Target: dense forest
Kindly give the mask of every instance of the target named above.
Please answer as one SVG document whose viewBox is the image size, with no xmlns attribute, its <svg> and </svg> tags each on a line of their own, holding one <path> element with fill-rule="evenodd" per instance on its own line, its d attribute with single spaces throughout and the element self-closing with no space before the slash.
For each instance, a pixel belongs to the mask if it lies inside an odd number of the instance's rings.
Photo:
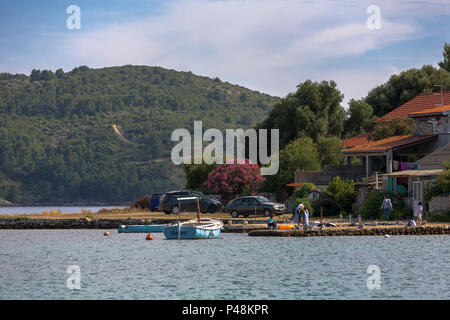
<svg viewBox="0 0 450 320">
<path fill-rule="evenodd" d="M 26 204 L 49 203 L 127 203 L 145 194 L 185 186 L 183 168 L 172 165 L 170 153 L 173 144 L 170 140 L 171 132 L 177 128 L 192 129 L 194 120 L 202 120 L 204 128 L 245 128 L 253 126 L 267 115 L 278 98 L 223 81 L 195 75 L 190 72 L 179 72 L 158 67 L 128 66 L 91 69 L 83 65 L 69 72 L 44 70 L 33 70 L 29 75 L 0 73 L 0 197 L 15 203 Z"/>
</svg>

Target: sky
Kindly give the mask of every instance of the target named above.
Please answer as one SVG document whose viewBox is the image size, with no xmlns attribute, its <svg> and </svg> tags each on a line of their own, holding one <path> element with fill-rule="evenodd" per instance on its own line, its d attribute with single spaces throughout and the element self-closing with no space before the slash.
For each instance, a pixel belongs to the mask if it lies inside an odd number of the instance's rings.
<svg viewBox="0 0 450 320">
<path fill-rule="evenodd" d="M 347 107 L 348 100 L 365 97 L 370 89 L 387 81 L 391 75 L 413 67 L 419 68 L 425 64 L 437 65 L 442 59 L 443 44 L 450 41 L 450 0 L 398 0 L 394 1 L 336 0 L 309 1 L 301 0 L 113 0 L 106 1 L 80 0 L 42 0 L 22 1 L 0 0 L 0 72 L 21 73 L 29 74 L 32 69 L 63 69 L 67 72 L 80 65 L 96 68 L 125 65 L 143 65 L 156 66 L 213 77 L 266 93 L 282 97 L 295 90 L 298 84 L 309 79 L 315 81 L 334 80 L 344 96 L 343 106 Z M 80 29 L 67 28 L 67 20 L 71 20 L 72 12 L 67 13 L 67 7 L 77 5 L 80 9 Z M 378 8 L 379 16 L 373 10 L 373 5 Z M 372 28 L 377 21 L 379 28 Z"/>
</svg>

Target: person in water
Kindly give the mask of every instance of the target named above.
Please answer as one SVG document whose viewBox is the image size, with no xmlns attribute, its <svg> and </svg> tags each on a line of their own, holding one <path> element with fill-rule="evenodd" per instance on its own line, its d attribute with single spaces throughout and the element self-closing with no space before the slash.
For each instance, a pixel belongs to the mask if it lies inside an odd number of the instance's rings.
<svg viewBox="0 0 450 320">
<path fill-rule="evenodd" d="M 296 225 L 297 228 L 299 228 L 301 221 L 301 217 L 300 219 L 301 214 L 301 210 L 302 210 L 304 206 L 301 202 L 296 208 L 294 212 L 294 215 L 293 224 Z"/>
<path fill-rule="evenodd" d="M 267 222 L 267 226 L 272 229 L 275 229 L 276 227 L 276 223 L 273 218 L 273 216 L 271 213 L 270 217 Z"/>
</svg>

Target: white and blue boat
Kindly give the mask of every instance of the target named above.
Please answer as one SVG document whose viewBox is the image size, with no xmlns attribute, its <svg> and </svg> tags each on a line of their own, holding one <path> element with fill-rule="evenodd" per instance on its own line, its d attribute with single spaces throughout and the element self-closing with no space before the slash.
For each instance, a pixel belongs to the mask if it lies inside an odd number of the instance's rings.
<svg viewBox="0 0 450 320">
<path fill-rule="evenodd" d="M 148 233 L 155 232 L 153 233 L 163 232 L 164 227 L 167 225 L 163 224 L 161 225 L 119 225 L 118 230 L 119 233 Z"/>
<path fill-rule="evenodd" d="M 208 218 L 202 218 L 200 219 L 191 220 L 184 222 L 180 222 L 168 225 L 163 229 L 163 233 L 166 239 L 211 239 L 218 238 L 220 234 L 223 227 L 223 222 L 219 220 Z"/>
</svg>

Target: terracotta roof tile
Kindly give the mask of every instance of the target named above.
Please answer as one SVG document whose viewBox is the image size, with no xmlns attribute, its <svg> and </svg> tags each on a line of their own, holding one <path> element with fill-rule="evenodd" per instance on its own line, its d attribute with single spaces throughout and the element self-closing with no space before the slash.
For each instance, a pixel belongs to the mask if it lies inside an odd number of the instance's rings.
<svg viewBox="0 0 450 320">
<path fill-rule="evenodd" d="M 292 187 L 299 187 L 305 184 L 303 183 L 293 182 L 295 183 L 290 183 L 285 185 L 285 186 Z"/>
<path fill-rule="evenodd" d="M 390 149 L 409 144 L 428 139 L 437 135 L 416 136 L 414 135 L 408 135 L 406 136 L 396 136 L 376 141 L 370 142 L 368 144 L 344 150 L 343 149 L 343 153 L 362 152 L 374 152 L 378 151 L 383 152 Z"/>
<path fill-rule="evenodd" d="M 368 138 L 370 134 L 371 133 L 366 133 L 346 139 L 342 141 L 345 148 L 351 148 L 367 144 L 370 142 Z"/>
<path fill-rule="evenodd" d="M 450 109 L 450 105 L 442 105 L 444 106 L 440 106 L 433 108 L 427 109 L 420 111 L 410 113 L 409 116 L 422 116 L 427 115 L 440 114 L 446 111 L 449 111 Z"/>
<path fill-rule="evenodd" d="M 410 100 L 399 107 L 386 114 L 375 121 L 376 122 L 390 122 L 393 118 L 398 118 L 406 120 L 409 114 L 422 111 L 428 109 L 434 108 L 441 105 L 441 93 L 427 93 L 425 94 L 421 94 Z M 450 105 L 450 91 L 443 91 L 443 105 Z"/>
</svg>

